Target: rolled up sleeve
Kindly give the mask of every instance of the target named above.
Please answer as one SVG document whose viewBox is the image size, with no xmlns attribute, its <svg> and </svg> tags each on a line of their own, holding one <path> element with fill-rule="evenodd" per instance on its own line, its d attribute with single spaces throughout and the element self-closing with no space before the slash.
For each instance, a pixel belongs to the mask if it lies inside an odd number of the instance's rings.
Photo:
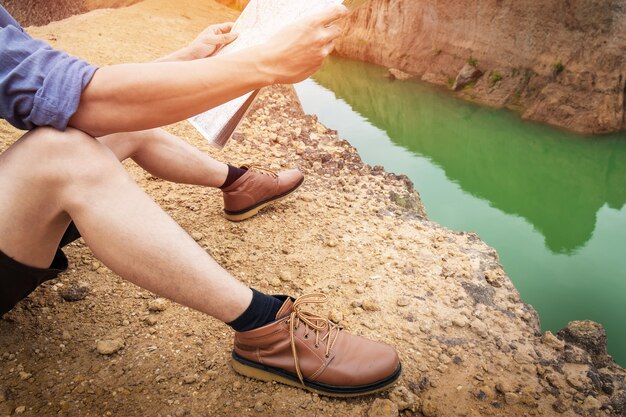
<svg viewBox="0 0 626 417">
<path fill-rule="evenodd" d="M 14 26 L 0 27 L 0 116 L 19 129 L 30 130 L 39 126 L 50 126 L 60 130 L 66 130 L 70 119 L 78 109 L 82 92 L 98 69 L 84 61 L 52 48 L 44 42 L 34 39 Z"/>
</svg>

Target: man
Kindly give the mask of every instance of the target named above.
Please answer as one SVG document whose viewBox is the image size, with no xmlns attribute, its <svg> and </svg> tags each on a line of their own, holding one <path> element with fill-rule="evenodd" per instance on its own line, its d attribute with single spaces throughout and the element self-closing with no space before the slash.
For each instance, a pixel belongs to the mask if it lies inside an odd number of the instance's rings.
<svg viewBox="0 0 626 417">
<path fill-rule="evenodd" d="M 399 377 L 401 368 L 396 351 L 390 346 L 346 333 L 334 323 L 302 310 L 303 304 L 324 302 L 323 295 L 313 294 L 294 299 L 284 296 L 270 296 L 244 286 L 223 269 L 131 180 L 119 161 L 129 157 L 154 175 L 172 181 L 223 187 L 226 212 L 236 221 L 254 214 L 260 207 L 296 190 L 303 178 L 297 169 L 277 174 L 229 167 L 214 161 L 177 138 L 155 128 L 184 119 L 268 84 L 300 82 L 318 69 L 341 32 L 335 22 L 346 14 L 346 9 L 338 5 L 288 27 L 264 45 L 224 56 L 210 57 L 219 46 L 235 39 L 228 24 L 211 27 L 188 47 L 154 63 L 115 65 L 98 69 L 29 37 L 0 5 L 0 117 L 29 132 L 0 155 L 0 315 L 7 311 L 44 281 L 54 278 L 68 266 L 61 247 L 81 235 L 96 257 L 123 278 L 153 292 L 217 318 L 236 330 L 232 367 L 242 375 L 300 386 L 328 395 L 347 396 L 367 394 L 387 388 Z"/>
</svg>

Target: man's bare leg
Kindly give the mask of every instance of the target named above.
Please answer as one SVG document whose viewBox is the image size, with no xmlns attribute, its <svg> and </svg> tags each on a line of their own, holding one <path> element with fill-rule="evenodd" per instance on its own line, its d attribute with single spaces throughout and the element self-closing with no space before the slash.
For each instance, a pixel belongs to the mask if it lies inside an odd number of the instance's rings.
<svg viewBox="0 0 626 417">
<path fill-rule="evenodd" d="M 17 261 L 34 267 L 47 268 L 50 264 L 60 240 L 71 218 L 76 224 L 87 244 L 102 262 L 125 279 L 158 294 L 227 322 L 234 320 L 248 307 L 252 298 L 251 290 L 231 276 L 212 259 L 166 214 L 133 182 L 110 149 L 96 140 L 78 131 L 71 130 L 61 133 L 51 129 L 43 128 L 29 133 L 0 155 L 0 234 L 0 250 Z"/>
<path fill-rule="evenodd" d="M 210 187 L 219 187 L 226 181 L 229 166 L 214 159 L 183 140 L 162 129 L 152 129 L 143 131 L 115 134 L 99 138 L 99 140 L 113 151 L 119 160 L 131 158 L 140 166 L 153 175 L 168 181 L 180 183 L 199 185 Z"/>
</svg>

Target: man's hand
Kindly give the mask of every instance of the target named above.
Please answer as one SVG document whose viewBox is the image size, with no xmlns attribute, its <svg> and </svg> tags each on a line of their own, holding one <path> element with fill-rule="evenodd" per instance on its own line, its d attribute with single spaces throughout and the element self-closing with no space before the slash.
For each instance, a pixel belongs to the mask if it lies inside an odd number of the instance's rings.
<svg viewBox="0 0 626 417">
<path fill-rule="evenodd" d="M 206 58 L 212 56 L 223 47 L 234 41 L 237 37 L 237 33 L 231 32 L 233 26 L 232 22 L 211 25 L 198 35 L 196 39 L 188 46 L 165 57 L 158 59 L 157 62 L 186 61 Z"/>
<path fill-rule="evenodd" d="M 82 93 L 79 108 L 70 121 L 70 126 L 97 137 L 119 132 L 143 130 L 174 123 L 203 112 L 252 91 L 274 83 L 294 83 L 306 79 L 322 65 L 324 58 L 334 49 L 334 41 L 340 34 L 340 28 L 334 23 L 348 13 L 344 6 L 336 6 L 286 27 L 266 43 L 240 51 L 205 59 L 197 59 L 197 55 L 184 54 L 169 60 L 189 62 L 166 62 L 114 65 L 100 68 Z M 214 53 L 226 38 L 220 36 L 226 33 L 204 33 L 196 41 L 194 51 L 201 56 L 208 53 Z M 219 40 L 213 45 L 210 39 Z"/>
<path fill-rule="evenodd" d="M 334 43 L 341 33 L 340 27 L 334 23 L 341 18 L 347 15 L 348 10 L 345 6 L 340 5 L 330 7 L 314 15 L 299 21 L 286 27 L 273 37 L 264 47 L 264 70 L 273 76 L 274 83 L 293 84 L 304 80 L 320 68 L 324 60 L 334 49 Z"/>
</svg>

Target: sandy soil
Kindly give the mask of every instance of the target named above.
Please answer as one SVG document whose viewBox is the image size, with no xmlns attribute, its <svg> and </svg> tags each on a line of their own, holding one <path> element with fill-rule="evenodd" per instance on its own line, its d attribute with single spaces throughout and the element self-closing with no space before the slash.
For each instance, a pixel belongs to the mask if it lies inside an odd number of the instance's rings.
<svg viewBox="0 0 626 417">
<path fill-rule="evenodd" d="M 611 361 L 600 342 L 589 347 L 575 337 L 564 341 L 549 334 L 541 335 L 535 311 L 524 303 L 498 263 L 497 254 L 472 234 L 452 232 L 428 221 L 418 196 L 409 180 L 363 164 L 353 148 L 312 116 L 303 115 L 291 88 L 275 87 L 265 91 L 246 122 L 224 152 L 215 152 L 186 121 L 167 128 L 201 149 L 233 164 L 254 161 L 277 169 L 298 166 L 308 175 L 302 192 L 242 224 L 229 223 L 221 215 L 221 196 L 218 190 L 171 184 L 150 176 L 130 162 L 127 169 L 157 202 L 223 265 L 248 284 L 266 292 L 298 295 L 319 290 L 331 297 L 325 313 L 353 331 L 397 346 L 406 369 L 395 391 L 361 399 L 331 400 L 294 388 L 248 380 L 233 373 L 228 363 L 233 335 L 226 326 L 199 313 L 161 299 L 126 282 L 98 262 L 80 240 L 67 248 L 71 269 L 56 281 L 46 284 L 0 321 L 0 416 L 292 416 L 516 416 L 581 415 L 616 416 L 626 411 L 625 372 Z M 232 11 L 207 0 L 192 0 L 179 5 L 163 0 L 151 0 L 120 10 L 99 10 L 29 31 L 35 36 L 100 65 L 132 61 L 147 61 L 183 45 L 207 24 L 234 19 Z M 4 122 L 0 123 L 0 152 L 21 135 Z M 100 353 L 108 346 L 112 354 Z"/>
</svg>

